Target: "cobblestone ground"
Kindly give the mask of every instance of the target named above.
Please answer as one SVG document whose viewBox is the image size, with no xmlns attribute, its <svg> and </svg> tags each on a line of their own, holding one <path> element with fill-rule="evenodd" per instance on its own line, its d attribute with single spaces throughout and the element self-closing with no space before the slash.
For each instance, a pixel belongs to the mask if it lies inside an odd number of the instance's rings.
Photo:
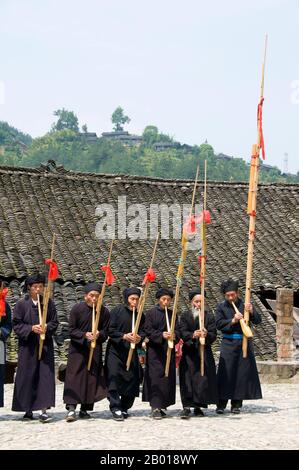
<svg viewBox="0 0 299 470">
<path fill-rule="evenodd" d="M 66 423 L 65 418 L 65 411 L 62 401 L 63 384 L 57 385 L 57 406 L 53 412 L 53 421 L 44 425 L 36 419 L 31 422 L 21 422 L 22 413 L 11 412 L 12 385 L 5 385 L 5 408 L 0 409 L 0 449 L 69 449 L 126 450 L 133 449 L 156 450 L 181 449 L 185 450 L 218 449 L 299 449 L 299 384 L 263 384 L 263 400 L 246 401 L 241 415 L 233 415 L 228 411 L 222 416 L 216 415 L 214 405 L 207 409 L 205 417 L 193 417 L 189 420 L 181 420 L 177 416 L 181 407 L 177 388 L 177 404 L 169 408 L 169 417 L 160 421 L 154 421 L 150 418 L 148 405 L 137 398 L 130 417 L 124 422 L 112 421 L 106 400 L 96 404 L 92 419 Z"/>
</svg>

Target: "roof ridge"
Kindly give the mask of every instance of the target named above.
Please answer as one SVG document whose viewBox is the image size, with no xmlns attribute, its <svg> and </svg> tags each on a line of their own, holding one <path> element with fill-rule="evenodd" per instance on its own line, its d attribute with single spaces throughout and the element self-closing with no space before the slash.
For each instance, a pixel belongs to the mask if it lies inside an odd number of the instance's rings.
<svg viewBox="0 0 299 470">
<path fill-rule="evenodd" d="M 35 168 L 33 167 L 20 167 L 0 165 L 0 173 L 8 173 L 31 174 L 35 176 L 44 176 L 57 178 L 78 179 L 83 179 L 87 180 L 96 178 L 109 179 L 114 179 L 114 182 L 120 181 L 123 182 L 148 183 L 186 185 L 193 185 L 193 179 L 176 179 L 155 177 L 138 175 L 131 175 L 119 173 L 111 174 L 113 173 L 101 173 L 81 172 L 72 170 L 68 170 L 59 164 L 56 171 L 51 171 L 44 166 Z M 233 187 L 235 186 L 248 187 L 248 182 L 240 181 L 226 181 L 208 180 L 208 185 L 219 186 L 226 186 Z M 299 188 L 299 183 L 284 183 L 276 182 L 268 183 L 259 183 L 259 187 L 264 187 L 269 188 L 276 187 L 280 189 L 284 188 L 288 189 L 295 188 Z"/>
</svg>

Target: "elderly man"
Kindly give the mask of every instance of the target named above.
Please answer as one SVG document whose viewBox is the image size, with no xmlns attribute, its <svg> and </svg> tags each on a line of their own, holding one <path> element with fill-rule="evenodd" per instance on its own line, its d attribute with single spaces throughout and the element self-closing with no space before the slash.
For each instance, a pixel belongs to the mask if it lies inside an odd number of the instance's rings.
<svg viewBox="0 0 299 470">
<path fill-rule="evenodd" d="M 132 287 L 124 290 L 123 295 L 124 299 L 124 303 L 117 306 L 111 310 L 111 318 L 109 330 L 109 339 L 106 351 L 106 375 L 108 390 L 108 397 L 110 404 L 110 410 L 115 421 L 122 421 L 128 417 L 128 411 L 133 405 L 135 398 L 139 396 L 140 373 L 137 346 L 142 340 L 144 336 L 143 331 L 144 316 L 142 315 L 137 334 L 133 333 L 138 311 L 138 305 L 142 290 L 137 287 Z M 129 351 L 132 343 L 136 345 L 133 354 L 129 371 L 126 366 Z"/>
<path fill-rule="evenodd" d="M 211 347 L 217 336 L 215 321 L 214 316 L 206 311 L 204 317 L 204 326 L 200 331 L 199 322 L 202 296 L 199 287 L 189 291 L 190 309 L 183 314 L 180 319 L 180 335 L 183 342 L 182 355 L 179 368 L 180 386 L 180 392 L 183 409 L 179 416 L 184 419 L 191 418 L 191 412 L 190 408 L 194 407 L 194 416 L 205 416 L 201 408 L 207 408 L 208 404 L 217 404 L 217 391 L 216 370 L 215 363 Z M 199 341 L 200 337 L 205 338 L 204 357 L 204 375 L 202 376 L 200 370 L 201 356 L 200 345 Z"/>
<path fill-rule="evenodd" d="M 175 330 L 173 337 L 168 327 L 171 325 L 172 311 L 169 307 L 173 296 L 173 291 L 168 288 L 161 288 L 156 292 L 157 305 L 147 312 L 145 322 L 144 328 L 146 336 L 149 340 L 147 344 L 146 367 L 145 372 L 143 394 L 143 401 L 149 402 L 152 410 L 152 419 L 161 419 L 166 416 L 165 409 L 169 406 L 175 403 L 176 381 L 175 352 L 175 348 L 172 348 L 170 365 L 168 377 L 165 376 L 165 368 L 168 345 L 168 341 L 171 340 L 175 343 L 179 341 L 179 334 L 177 321 L 176 319 Z"/>
<path fill-rule="evenodd" d="M 56 309 L 53 301 L 49 298 L 46 322 L 46 330 L 41 359 L 38 359 L 40 335 L 44 332 L 40 321 L 38 299 L 40 297 L 40 308 L 43 309 L 43 295 L 45 284 L 45 276 L 38 273 L 27 278 L 25 285 L 25 289 L 26 295 L 16 303 L 13 313 L 13 329 L 18 338 L 19 345 L 18 352 L 18 362 L 13 397 L 12 411 L 25 411 L 24 420 L 33 420 L 33 411 L 38 410 L 42 410 L 39 418 L 41 422 L 45 423 L 51 420 L 47 412 L 47 409 L 55 406 L 55 380 L 54 357 L 53 335 L 58 327 L 58 323 Z"/>
<path fill-rule="evenodd" d="M 71 343 L 70 343 L 63 398 L 64 402 L 68 411 L 66 418 L 66 422 L 72 422 L 76 420 L 76 405 L 80 404 L 79 418 L 83 419 L 90 418 L 88 411 L 93 411 L 94 403 L 101 400 L 107 396 L 102 359 L 102 344 L 107 340 L 110 316 L 109 311 L 106 307 L 102 305 L 100 315 L 99 325 L 94 338 L 93 331 L 93 315 L 95 316 L 96 305 L 101 291 L 101 286 L 97 283 L 92 282 L 86 285 L 84 289 L 84 300 L 75 305 L 70 312 L 69 326 Z M 91 343 L 95 338 L 96 344 L 93 355 L 90 370 L 88 370 L 88 365 Z"/>
<path fill-rule="evenodd" d="M 245 306 L 243 301 L 239 298 L 238 281 L 230 279 L 222 283 L 221 290 L 224 296 L 225 300 L 216 306 L 216 326 L 223 334 L 220 351 L 219 365 L 217 375 L 219 402 L 216 410 L 218 414 L 223 414 L 229 399 L 231 399 L 231 412 L 238 415 L 242 406 L 243 400 L 256 399 L 262 398 L 260 383 L 253 348 L 252 339 L 248 339 L 248 350 L 247 357 L 243 359 L 242 348 L 243 333 L 240 323 L 243 316 Z M 250 304 L 245 307 L 249 309 L 250 315 L 250 322 L 257 325 L 261 322 L 261 316 Z M 235 310 L 233 304 L 235 304 L 237 312 Z"/>
</svg>

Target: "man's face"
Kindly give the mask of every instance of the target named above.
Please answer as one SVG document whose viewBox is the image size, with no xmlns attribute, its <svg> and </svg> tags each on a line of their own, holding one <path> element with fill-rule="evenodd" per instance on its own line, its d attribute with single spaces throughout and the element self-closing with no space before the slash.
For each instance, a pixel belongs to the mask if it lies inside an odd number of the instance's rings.
<svg viewBox="0 0 299 470">
<path fill-rule="evenodd" d="M 139 296 L 135 294 L 133 294 L 128 297 L 128 303 L 129 309 L 133 310 L 133 308 L 137 308 L 139 301 Z"/>
<path fill-rule="evenodd" d="M 90 291 L 89 293 L 85 295 L 84 299 L 88 306 L 92 306 L 96 304 L 98 300 L 100 293 L 97 291 Z"/>
<path fill-rule="evenodd" d="M 194 296 L 191 302 L 194 309 L 195 308 L 196 310 L 200 310 L 201 308 L 201 300 L 202 296 L 199 294 Z"/>
<path fill-rule="evenodd" d="M 169 295 L 164 295 L 160 297 L 158 301 L 159 302 L 159 306 L 164 309 L 166 308 L 164 307 L 169 307 L 172 299 L 171 298 Z"/>
<path fill-rule="evenodd" d="M 225 293 L 225 298 L 229 303 L 236 302 L 236 301 L 238 297 L 238 291 L 229 291 Z"/>
<path fill-rule="evenodd" d="M 42 295 L 44 291 L 44 284 L 42 283 L 35 283 L 30 286 L 29 287 L 29 293 L 31 297 L 35 300 L 37 299 L 37 295 Z"/>
</svg>

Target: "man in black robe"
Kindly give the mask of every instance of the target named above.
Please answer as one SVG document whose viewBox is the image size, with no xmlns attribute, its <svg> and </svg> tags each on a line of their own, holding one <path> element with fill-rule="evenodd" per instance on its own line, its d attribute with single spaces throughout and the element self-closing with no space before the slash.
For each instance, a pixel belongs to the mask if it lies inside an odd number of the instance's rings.
<svg viewBox="0 0 299 470">
<path fill-rule="evenodd" d="M 240 319 L 242 319 L 245 305 L 238 295 L 238 282 L 230 279 L 223 282 L 221 286 L 221 290 L 224 295 L 225 299 L 222 303 L 218 304 L 216 310 L 216 326 L 223 334 L 220 351 L 220 356 L 217 374 L 218 390 L 219 401 L 216 412 L 222 415 L 229 399 L 231 399 L 231 412 L 238 415 L 242 406 L 243 400 L 262 398 L 261 388 L 253 348 L 252 339 L 248 337 L 248 346 L 247 357 L 243 359 L 242 344 L 243 335 L 240 323 Z M 250 303 L 248 307 L 250 314 L 250 322 L 254 324 L 261 324 L 261 316 Z M 235 313 L 232 303 L 237 307 L 239 313 Z"/>
<path fill-rule="evenodd" d="M 128 411 L 133 405 L 135 398 L 139 396 L 140 374 L 137 346 L 143 338 L 143 331 L 144 315 L 142 315 L 137 335 L 133 335 L 133 329 L 136 321 L 138 309 L 138 304 L 141 293 L 141 289 L 133 287 L 124 290 L 123 294 L 124 300 L 124 304 L 120 304 L 111 311 L 111 318 L 109 330 L 109 338 L 106 351 L 106 373 L 108 392 L 108 397 L 110 404 L 110 410 L 115 421 L 122 421 L 128 417 Z M 126 365 L 131 343 L 135 344 L 135 348 L 133 354 L 129 370 L 127 371 Z"/>
<path fill-rule="evenodd" d="M 3 311 L 0 312 L 0 407 L 4 407 L 4 391 L 5 369 L 5 344 L 12 330 L 11 311 L 10 307 L 8 303 L 1 299 L 2 301 Z M 0 295 L 2 295 L 2 292 L 0 292 Z"/>
<path fill-rule="evenodd" d="M 47 413 L 47 409 L 55 406 L 55 379 L 54 358 L 53 335 L 58 327 L 58 323 L 56 309 L 53 301 L 49 299 L 46 323 L 46 330 L 41 359 L 38 359 L 39 347 L 39 340 L 42 333 L 42 326 L 40 322 L 38 308 L 38 295 L 40 296 L 41 302 L 41 310 L 43 310 L 43 300 L 42 296 L 45 285 L 45 275 L 38 274 L 28 277 L 25 283 L 25 291 L 27 291 L 25 297 L 16 303 L 13 313 L 13 329 L 18 338 L 18 363 L 13 396 L 12 411 L 25 411 L 24 420 L 33 420 L 33 411 L 42 409 L 39 420 L 45 423 L 51 420 Z"/>
<path fill-rule="evenodd" d="M 195 288 L 189 292 L 189 299 L 191 303 L 191 309 L 183 314 L 180 318 L 179 331 L 180 329 L 180 336 L 184 343 L 182 349 L 182 355 L 179 368 L 180 386 L 180 392 L 183 409 L 179 416 L 184 419 L 191 418 L 191 412 L 190 408 L 193 407 L 195 416 L 205 416 L 200 407 L 207 408 L 207 404 L 215 404 L 218 402 L 217 397 L 217 391 L 216 368 L 211 346 L 212 343 L 216 340 L 217 334 L 214 316 L 206 311 L 204 317 L 204 327 L 201 332 L 199 328 L 199 317 L 201 306 L 201 292 L 199 288 Z M 205 338 L 204 355 L 204 375 L 202 376 L 200 370 L 201 359 L 199 337 Z"/>
<path fill-rule="evenodd" d="M 172 337 L 168 327 L 171 325 L 172 312 L 169 308 L 173 295 L 173 291 L 168 288 L 161 288 L 156 292 L 157 305 L 146 313 L 146 317 L 144 327 L 145 334 L 148 339 L 146 358 L 146 366 L 144 379 L 143 396 L 143 401 L 149 402 L 152 410 L 151 415 L 154 419 L 161 419 L 167 416 L 164 410 L 169 406 L 175 403 L 176 381 L 175 348 L 172 348 L 170 365 L 168 377 L 165 376 L 165 369 L 168 345 L 168 340 L 172 340 L 176 344 L 179 340 L 178 322 L 176 318 L 174 337 Z M 168 320 L 165 318 L 168 314 Z"/>
<path fill-rule="evenodd" d="M 93 314 L 93 305 L 96 311 L 96 306 L 101 290 L 101 286 L 97 283 L 90 283 L 85 286 L 85 292 L 84 301 L 77 304 L 71 310 L 69 319 L 70 343 L 66 373 L 63 400 L 68 411 L 66 418 L 67 422 L 71 422 L 76 420 L 76 408 L 77 404 L 81 405 L 79 413 L 79 417 L 83 419 L 90 418 L 88 411 L 92 411 L 94 407 L 94 403 L 101 400 L 107 396 L 102 357 L 102 344 L 107 340 L 110 315 L 108 309 L 102 304 L 98 329 L 96 333 L 96 343 L 90 369 L 88 372 L 88 365 L 91 343 L 94 339 L 92 330 Z"/>
</svg>

